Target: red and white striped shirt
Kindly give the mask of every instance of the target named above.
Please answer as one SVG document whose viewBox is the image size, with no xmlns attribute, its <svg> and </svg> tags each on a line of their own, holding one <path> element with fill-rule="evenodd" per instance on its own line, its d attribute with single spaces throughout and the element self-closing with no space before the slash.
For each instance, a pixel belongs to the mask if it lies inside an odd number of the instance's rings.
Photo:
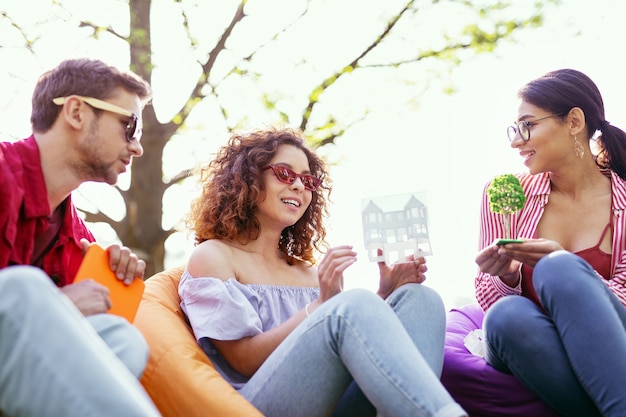
<svg viewBox="0 0 626 417">
<path fill-rule="evenodd" d="M 626 207 L 626 181 L 622 180 L 617 174 L 609 170 L 601 170 L 605 175 L 611 179 L 613 224 L 611 272 L 610 279 L 604 281 L 621 302 L 626 305 L 626 219 L 625 213 Z M 519 179 L 527 200 L 521 211 L 511 215 L 511 236 L 529 239 L 534 237 L 540 219 L 543 214 L 551 190 L 549 174 L 545 173 L 534 175 L 526 173 L 516 174 Z M 497 277 L 479 271 L 478 275 L 475 279 L 476 299 L 485 311 L 496 301 L 505 295 L 521 295 L 521 282 L 514 288 L 508 286 Z M 486 191 L 489 184 L 484 189 L 481 207 L 479 246 L 480 250 L 493 243 L 495 239 L 505 236 L 502 215 L 490 212 L 489 199 Z"/>
</svg>

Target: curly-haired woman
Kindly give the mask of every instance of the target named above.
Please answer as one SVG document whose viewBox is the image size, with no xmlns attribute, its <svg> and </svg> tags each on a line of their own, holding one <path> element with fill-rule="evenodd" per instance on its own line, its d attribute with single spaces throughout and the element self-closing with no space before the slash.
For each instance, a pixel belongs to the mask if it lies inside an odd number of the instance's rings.
<svg viewBox="0 0 626 417">
<path fill-rule="evenodd" d="M 438 381 L 442 366 L 445 313 L 440 297 L 432 290 L 421 285 L 426 267 L 423 257 L 392 265 L 380 264 L 380 286 L 377 294 L 363 289 L 343 291 L 343 272 L 357 260 L 351 245 L 329 248 L 316 269 L 314 252 L 325 246 L 323 219 L 326 215 L 330 185 L 323 161 L 306 147 L 299 132 L 289 129 L 269 129 L 233 136 L 201 174 L 202 193 L 194 203 L 188 221 L 190 228 L 195 232 L 196 244 L 178 288 L 182 303 L 199 343 L 223 376 L 266 416 L 317 416 L 379 413 L 386 416 L 465 416 L 464 412 Z"/>
</svg>

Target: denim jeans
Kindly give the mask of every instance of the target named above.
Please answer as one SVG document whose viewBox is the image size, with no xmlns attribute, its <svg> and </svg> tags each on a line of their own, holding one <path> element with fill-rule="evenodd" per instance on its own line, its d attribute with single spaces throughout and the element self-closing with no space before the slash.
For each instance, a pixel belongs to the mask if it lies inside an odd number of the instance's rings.
<svg viewBox="0 0 626 417">
<path fill-rule="evenodd" d="M 158 417 L 159 413 L 129 368 L 114 354 L 114 350 L 130 361 L 130 367 L 135 374 L 141 373 L 145 364 L 145 341 L 137 335 L 128 322 L 124 325 L 118 319 L 107 315 L 86 320 L 75 307 L 40 269 L 27 266 L 14 266 L 0 270 L 0 409 L 8 416 L 66 417 L 143 416 Z M 113 349 L 106 344 L 90 323 L 94 324 L 111 343 Z M 138 352 L 134 352 L 133 346 L 139 347 Z"/>
<path fill-rule="evenodd" d="M 558 251 L 542 258 L 534 268 L 533 282 L 543 309 L 528 299 L 520 296 L 505 297 L 494 303 L 486 313 L 484 325 L 487 341 L 487 361 L 498 370 L 514 374 L 520 381 L 540 398 L 564 416 L 626 416 L 626 397 L 623 392 L 626 382 L 626 309 L 602 281 L 588 263 L 578 256 L 565 251 Z"/>
<path fill-rule="evenodd" d="M 139 330 L 128 322 L 125 318 L 110 314 L 95 314 L 84 317 L 94 329 L 99 336 L 122 362 L 129 371 L 138 379 L 141 377 L 145 368 L 148 358 L 149 349 L 147 343 Z"/>
<path fill-rule="evenodd" d="M 451 397 L 439 381 L 443 358 L 443 346 L 445 323 L 445 311 L 440 298 L 432 289 L 418 284 L 409 284 L 401 287 L 389 297 L 389 304 L 370 291 L 361 289 L 346 291 L 328 300 L 317 309 L 288 336 L 240 391 L 250 401 L 266 416 L 312 417 L 329 415 L 354 380 L 381 416 L 387 417 L 426 416 L 465 416 L 464 411 Z"/>
</svg>

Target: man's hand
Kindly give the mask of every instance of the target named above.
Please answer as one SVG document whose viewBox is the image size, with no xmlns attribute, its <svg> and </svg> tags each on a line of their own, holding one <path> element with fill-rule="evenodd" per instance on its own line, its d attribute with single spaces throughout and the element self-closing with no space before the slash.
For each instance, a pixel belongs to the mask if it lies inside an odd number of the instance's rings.
<svg viewBox="0 0 626 417">
<path fill-rule="evenodd" d="M 145 261 L 138 258 L 129 248 L 117 244 L 113 244 L 106 248 L 106 250 L 109 254 L 109 267 L 115 272 L 118 279 L 122 280 L 126 285 L 130 285 L 134 278 L 143 279 L 146 267 Z M 81 244 L 85 253 L 91 244 L 91 243 L 85 239 L 81 239 Z"/>
<path fill-rule="evenodd" d="M 90 279 L 74 284 L 70 284 L 60 288 L 61 292 L 65 294 L 79 310 L 85 316 L 96 314 L 107 313 L 112 305 L 108 288 Z"/>
</svg>

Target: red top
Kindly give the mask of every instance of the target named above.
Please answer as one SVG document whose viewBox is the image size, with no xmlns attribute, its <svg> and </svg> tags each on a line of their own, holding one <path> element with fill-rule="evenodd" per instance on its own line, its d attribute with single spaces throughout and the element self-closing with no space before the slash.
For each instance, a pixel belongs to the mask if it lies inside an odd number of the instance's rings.
<svg viewBox="0 0 626 417">
<path fill-rule="evenodd" d="M 596 245 L 575 253 L 589 263 L 595 271 L 599 274 L 606 280 L 610 279 L 611 267 L 611 255 L 604 252 L 600 249 L 600 245 L 611 226 L 609 222 L 605 227 Z M 541 304 L 534 288 L 532 281 L 533 268 L 523 264 L 521 271 L 522 279 L 521 281 L 522 295 L 530 299 L 540 306 Z"/>
<path fill-rule="evenodd" d="M 32 136 L 26 139 L 12 143 L 0 141 L 0 268 L 12 265 L 28 265 L 32 264 L 36 238 L 44 235 L 50 224 L 50 210 L 47 191 L 41 165 L 39 149 L 33 135 Z M 43 257 L 39 265 L 53 280 L 59 287 L 72 283 L 83 257 L 80 239 L 85 238 L 91 242 L 95 241 L 69 197 L 63 203 L 64 213 L 59 226 L 59 232 L 51 248 Z"/>
</svg>

